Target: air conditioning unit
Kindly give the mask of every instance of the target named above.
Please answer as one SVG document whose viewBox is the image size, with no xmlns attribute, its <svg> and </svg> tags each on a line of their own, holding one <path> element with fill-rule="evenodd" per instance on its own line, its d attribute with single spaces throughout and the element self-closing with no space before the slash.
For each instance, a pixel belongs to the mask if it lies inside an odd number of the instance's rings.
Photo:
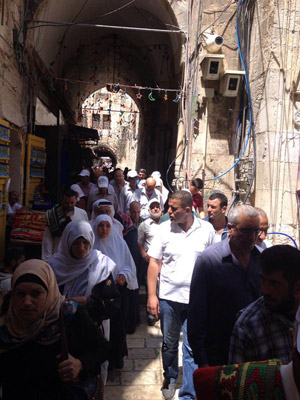
<svg viewBox="0 0 300 400">
<path fill-rule="evenodd" d="M 244 71 L 234 70 L 225 70 L 220 83 L 220 92 L 223 96 L 228 97 L 236 97 L 238 93 L 240 82 L 245 73 Z"/>
<path fill-rule="evenodd" d="M 223 60 L 226 56 L 223 54 L 204 54 L 200 56 L 200 63 L 202 74 L 202 78 L 205 80 L 218 80 L 220 75 L 221 70 L 223 65 Z"/>
</svg>

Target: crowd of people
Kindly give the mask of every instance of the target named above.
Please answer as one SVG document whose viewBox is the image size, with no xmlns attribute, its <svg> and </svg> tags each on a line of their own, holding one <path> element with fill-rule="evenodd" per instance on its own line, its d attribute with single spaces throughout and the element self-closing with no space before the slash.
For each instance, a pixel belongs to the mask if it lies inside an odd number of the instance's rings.
<svg viewBox="0 0 300 400">
<path fill-rule="evenodd" d="M 135 332 L 139 322 L 139 288 L 145 285 L 147 298 L 147 324 L 152 327 L 159 319 L 163 338 L 162 351 L 163 374 L 162 397 L 167 400 L 175 398 L 179 373 L 178 356 L 180 334 L 183 333 L 183 361 L 182 382 L 178 395 L 180 400 L 224 398 L 230 393 L 245 393 L 246 399 L 256 383 L 257 398 L 299 399 L 300 375 L 300 331 L 293 331 L 295 318 L 300 323 L 300 261 L 300 250 L 288 245 L 273 246 L 267 240 L 268 218 L 264 210 L 247 205 L 235 206 L 227 216 L 228 200 L 223 193 L 215 192 L 208 197 L 205 215 L 201 191 L 204 182 L 198 178 L 191 180 L 188 188 L 170 193 L 165 187 L 158 171 L 148 175 L 145 169 L 124 171 L 117 167 L 111 174 L 99 169 L 84 169 L 79 173 L 78 181 L 65 190 L 60 203 L 47 212 L 47 227 L 43 238 L 41 260 L 25 260 L 21 250 L 12 249 L 7 252 L 3 269 L 0 273 L 1 308 L 0 337 L 0 376 L 4 400 L 23 397 L 37 399 L 87 399 L 104 389 L 108 368 L 122 368 L 127 351 L 126 336 Z M 265 375 L 271 376 L 265 385 Z M 272 397 L 263 397 L 270 392 Z"/>
</svg>

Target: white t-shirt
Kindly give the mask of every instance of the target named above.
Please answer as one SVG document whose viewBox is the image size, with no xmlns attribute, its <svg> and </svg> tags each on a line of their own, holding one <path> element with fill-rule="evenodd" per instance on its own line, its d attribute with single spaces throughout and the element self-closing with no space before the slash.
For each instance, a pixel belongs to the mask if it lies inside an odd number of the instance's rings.
<svg viewBox="0 0 300 400">
<path fill-rule="evenodd" d="M 8 202 L 7 212 L 6 210 L 7 215 L 11 214 L 15 214 L 17 210 L 21 209 L 23 207 L 22 205 L 18 203 L 14 203 L 12 207 Z"/>
<path fill-rule="evenodd" d="M 173 301 L 181 303 L 188 304 L 189 302 L 190 285 L 195 262 L 200 253 L 207 247 L 215 242 L 215 232 L 213 227 L 209 222 L 201 220 L 198 218 L 194 217 L 194 222 L 190 229 L 186 232 L 181 229 L 177 223 L 168 220 L 159 225 L 159 229 L 152 242 L 148 251 L 148 255 L 156 259 L 162 259 L 162 267 L 160 275 L 160 281 L 159 298 Z"/>
</svg>

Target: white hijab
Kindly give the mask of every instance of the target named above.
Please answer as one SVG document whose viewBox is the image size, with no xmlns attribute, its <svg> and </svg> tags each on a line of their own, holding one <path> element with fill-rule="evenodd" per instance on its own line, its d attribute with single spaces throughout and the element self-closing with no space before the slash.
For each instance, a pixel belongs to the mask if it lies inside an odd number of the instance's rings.
<svg viewBox="0 0 300 400">
<path fill-rule="evenodd" d="M 78 184 L 74 184 L 72 185 L 71 185 L 70 189 L 71 189 L 77 193 L 78 194 L 77 201 L 78 202 L 79 202 L 81 198 L 85 196 L 85 195 Z"/>
<path fill-rule="evenodd" d="M 94 209 L 99 208 L 101 208 L 101 206 L 105 206 L 105 204 L 106 202 L 108 207 L 109 206 L 111 210 L 111 218 L 113 223 L 113 227 L 114 231 L 118 234 L 123 238 L 123 231 L 124 227 L 123 226 L 118 220 L 114 218 L 115 212 L 114 206 L 113 206 L 109 200 L 105 199 L 99 199 L 92 204 L 92 213 L 90 221 L 91 225 L 93 225 L 93 223 L 97 216 L 95 213 Z"/>
<path fill-rule="evenodd" d="M 89 223 L 83 220 L 71 222 L 67 225 L 64 231 L 59 245 L 58 252 L 51 257 L 49 263 L 54 271 L 59 286 L 64 285 L 64 294 L 66 297 L 85 296 L 90 296 L 93 287 L 107 278 L 115 270 L 116 266 L 114 262 L 108 257 L 97 250 L 93 249 L 95 238 L 93 231 Z M 72 256 L 70 250 L 74 241 L 82 236 L 90 243 L 91 247 L 88 254 L 82 259 L 77 259 Z"/>
<path fill-rule="evenodd" d="M 112 226 L 113 224 L 112 219 L 107 215 L 103 214 L 98 216 L 93 223 L 93 228 L 95 236 L 95 240 L 94 249 L 100 250 L 102 252 L 112 259 L 116 264 L 116 268 L 113 274 L 115 278 L 118 274 L 122 274 L 125 276 L 127 284 L 127 289 L 134 290 L 138 288 L 138 284 L 136 274 L 136 267 L 127 245 L 123 238 L 121 237 L 112 229 L 109 235 L 106 239 L 100 239 L 98 233 L 97 228 L 101 221 L 107 221 Z"/>
<path fill-rule="evenodd" d="M 168 198 L 169 192 L 163 184 L 163 182 L 161 178 L 161 175 L 159 171 L 153 171 L 151 175 L 156 181 L 156 189 L 157 189 L 162 193 L 163 203 L 165 204 Z"/>
</svg>

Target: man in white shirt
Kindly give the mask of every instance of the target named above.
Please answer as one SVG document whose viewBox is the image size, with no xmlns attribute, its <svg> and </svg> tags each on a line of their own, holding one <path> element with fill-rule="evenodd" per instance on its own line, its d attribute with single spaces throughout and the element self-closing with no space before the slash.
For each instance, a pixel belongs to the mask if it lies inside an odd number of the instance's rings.
<svg viewBox="0 0 300 400">
<path fill-rule="evenodd" d="M 47 262 L 55 252 L 57 252 L 63 230 L 69 221 L 79 221 L 81 220 L 88 221 L 88 217 L 86 212 L 82 209 L 75 207 L 77 199 L 77 193 L 70 189 L 68 189 L 64 192 L 62 200 L 61 207 L 55 207 L 47 212 L 47 226 L 44 233 L 42 245 L 42 259 Z"/>
<path fill-rule="evenodd" d="M 10 191 L 8 197 L 8 207 L 6 213 L 10 218 L 15 214 L 17 210 L 21 209 L 23 207 L 20 203 L 19 205 L 19 195 L 17 191 Z"/>
<path fill-rule="evenodd" d="M 14 218 L 15 215 L 17 210 L 21 209 L 23 206 L 17 202 L 19 202 L 19 195 L 17 191 L 10 191 L 8 197 L 8 206 L 6 212 L 6 239 L 7 243 L 9 242 L 10 238 L 10 234 L 13 226 Z"/>
<path fill-rule="evenodd" d="M 78 175 L 80 178 L 80 182 L 77 182 L 78 185 L 81 189 L 85 196 L 89 197 L 90 192 L 96 185 L 91 182 L 90 181 L 90 171 L 87 169 L 83 169 Z"/>
<path fill-rule="evenodd" d="M 148 293 L 147 282 L 147 274 L 148 266 L 150 258 L 147 253 L 150 246 L 159 228 L 159 222 L 162 212 L 159 201 L 156 199 L 152 199 L 149 203 L 149 211 L 150 217 L 143 221 L 140 225 L 138 229 L 138 246 L 143 260 L 142 265 L 142 281 L 145 285 L 146 293 Z M 147 313 L 148 315 L 148 325 L 151 326 L 155 325 L 156 320 L 152 315 Z"/>
<path fill-rule="evenodd" d="M 160 314 L 163 337 L 162 355 L 164 374 L 164 380 L 162 388 L 162 394 L 165 399 L 172 399 L 175 394 L 176 386 L 176 380 L 178 376 L 178 346 L 181 328 L 183 329 L 183 379 L 179 394 L 179 400 L 196 398 L 193 382 L 193 373 L 196 368 L 193 358 L 192 352 L 187 339 L 187 314 L 191 279 L 195 262 L 198 256 L 205 248 L 214 243 L 215 232 L 211 224 L 196 217 L 192 214 L 193 199 L 189 192 L 180 190 L 172 194 L 169 200 L 169 210 L 170 220 L 166 221 L 159 226 L 159 231 L 155 236 L 148 251 L 150 259 L 148 270 L 148 295 L 147 311 L 157 319 Z M 156 294 L 156 287 L 159 270 L 160 276 L 159 299 Z"/>
<path fill-rule="evenodd" d="M 122 211 L 127 214 L 129 213 L 130 206 L 131 202 L 135 200 L 135 195 L 138 191 L 139 189 L 137 185 L 137 181 L 139 177 L 136 171 L 134 170 L 130 170 L 127 175 L 128 180 L 129 182 L 129 186 L 123 188 L 120 194 L 120 200 Z"/>
<path fill-rule="evenodd" d="M 122 212 L 123 212 L 123 205 L 121 204 L 120 197 L 121 192 L 123 188 L 129 186 L 128 182 L 125 181 L 124 176 L 122 169 L 118 168 L 117 167 L 114 171 L 114 179 L 110 181 L 110 184 L 113 188 L 115 192 L 118 199 L 119 207 L 119 211 Z"/>
<path fill-rule="evenodd" d="M 146 180 L 146 186 L 139 189 L 134 195 L 134 200 L 140 202 L 141 206 L 141 218 L 144 220 L 148 218 L 149 218 L 150 214 L 149 213 L 149 202 L 154 199 L 158 201 L 160 205 L 160 209 L 163 209 L 164 205 L 164 204 L 161 192 L 159 190 L 155 189 L 156 184 L 156 180 L 151 177 Z"/>
<path fill-rule="evenodd" d="M 92 207 L 94 202 L 100 199 L 105 199 L 111 202 L 114 207 L 116 213 L 119 209 L 117 196 L 112 186 L 110 184 L 109 186 L 109 181 L 107 177 L 105 176 L 99 176 L 98 181 L 98 190 L 96 191 L 92 191 L 89 196 L 88 200 L 87 209 L 88 214 L 91 218 L 92 211 Z"/>
</svg>

